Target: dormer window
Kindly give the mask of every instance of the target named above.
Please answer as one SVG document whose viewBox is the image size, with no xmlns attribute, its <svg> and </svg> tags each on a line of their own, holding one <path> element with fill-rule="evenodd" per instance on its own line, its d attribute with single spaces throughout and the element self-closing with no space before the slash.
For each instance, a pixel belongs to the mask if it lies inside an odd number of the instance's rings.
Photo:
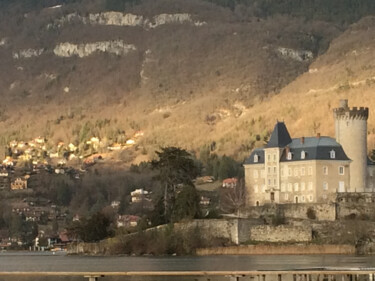
<svg viewBox="0 0 375 281">
<path fill-rule="evenodd" d="M 256 153 L 254 156 L 254 163 L 258 163 L 259 159 L 259 157 Z"/>
<path fill-rule="evenodd" d="M 331 159 L 335 159 L 335 152 L 336 151 L 332 150 L 330 152 L 330 157 Z"/>
<path fill-rule="evenodd" d="M 306 155 L 306 152 L 305 151 L 301 151 L 301 159 L 305 159 Z"/>
<path fill-rule="evenodd" d="M 287 160 L 292 160 L 292 153 L 289 151 L 287 154 Z"/>
</svg>

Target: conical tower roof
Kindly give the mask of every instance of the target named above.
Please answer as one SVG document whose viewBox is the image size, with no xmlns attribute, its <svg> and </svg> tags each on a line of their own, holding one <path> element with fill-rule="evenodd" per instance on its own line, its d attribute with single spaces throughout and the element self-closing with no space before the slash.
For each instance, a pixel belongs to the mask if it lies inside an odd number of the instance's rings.
<svg viewBox="0 0 375 281">
<path fill-rule="evenodd" d="M 266 146 L 267 148 L 276 147 L 284 147 L 288 145 L 288 144 L 292 142 L 292 140 L 284 122 L 277 122 L 272 133 L 269 141 L 267 145 Z"/>
</svg>

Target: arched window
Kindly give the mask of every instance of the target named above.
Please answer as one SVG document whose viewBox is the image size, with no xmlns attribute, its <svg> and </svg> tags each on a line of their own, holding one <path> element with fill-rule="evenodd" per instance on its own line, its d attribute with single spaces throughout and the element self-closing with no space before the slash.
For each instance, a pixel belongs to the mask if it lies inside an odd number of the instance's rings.
<svg viewBox="0 0 375 281">
<path fill-rule="evenodd" d="M 301 159 L 305 159 L 306 155 L 305 151 L 301 151 Z"/>
</svg>

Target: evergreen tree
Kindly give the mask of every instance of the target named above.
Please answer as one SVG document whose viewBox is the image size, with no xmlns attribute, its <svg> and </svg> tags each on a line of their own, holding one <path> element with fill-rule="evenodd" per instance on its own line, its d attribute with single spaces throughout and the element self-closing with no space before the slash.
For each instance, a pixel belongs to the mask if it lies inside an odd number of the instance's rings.
<svg viewBox="0 0 375 281">
<path fill-rule="evenodd" d="M 157 178 L 160 182 L 164 192 L 163 199 L 163 221 L 166 223 L 171 221 L 171 215 L 174 208 L 176 192 L 178 186 L 194 186 L 193 181 L 199 173 L 192 156 L 186 150 L 175 147 L 166 147 L 156 152 L 159 159 L 151 162 L 152 168 L 158 171 Z"/>
</svg>

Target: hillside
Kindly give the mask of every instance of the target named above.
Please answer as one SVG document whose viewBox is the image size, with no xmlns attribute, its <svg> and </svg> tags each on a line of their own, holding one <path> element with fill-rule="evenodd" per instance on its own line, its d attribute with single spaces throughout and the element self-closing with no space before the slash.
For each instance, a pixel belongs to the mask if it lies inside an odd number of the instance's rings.
<svg viewBox="0 0 375 281">
<path fill-rule="evenodd" d="M 61 141 L 78 145 L 94 135 L 110 143 L 133 136 L 136 131 L 144 131 L 144 137 L 138 141 L 138 152 L 152 157 L 154 149 L 166 145 L 175 145 L 195 150 L 215 140 L 217 152 L 231 154 L 241 160 L 256 145 L 261 145 L 256 136 L 266 138 L 276 119 L 284 119 L 293 136 L 314 134 L 318 131 L 324 134 L 333 135 L 331 111 L 340 98 L 349 98 L 351 105 L 365 105 L 370 107 L 369 138 L 373 138 L 375 123 L 374 115 L 375 103 L 370 99 L 375 79 L 373 60 L 375 19 L 370 16 L 350 25 L 350 21 L 362 17 L 360 12 L 353 18 L 331 20 L 327 16 L 315 17 L 299 16 L 298 10 L 289 15 L 280 7 L 265 14 L 252 6 L 217 5 L 219 1 L 148 0 L 136 1 L 131 5 L 118 6 L 118 1 L 98 0 L 94 1 L 51 1 L 48 7 L 39 4 L 27 5 L 20 0 L 10 4 L 5 1 L 0 17 L 0 90 L 2 101 L 0 108 L 0 133 L 2 145 L 13 139 L 28 139 L 40 136 L 46 137 L 52 144 Z"/>
</svg>

